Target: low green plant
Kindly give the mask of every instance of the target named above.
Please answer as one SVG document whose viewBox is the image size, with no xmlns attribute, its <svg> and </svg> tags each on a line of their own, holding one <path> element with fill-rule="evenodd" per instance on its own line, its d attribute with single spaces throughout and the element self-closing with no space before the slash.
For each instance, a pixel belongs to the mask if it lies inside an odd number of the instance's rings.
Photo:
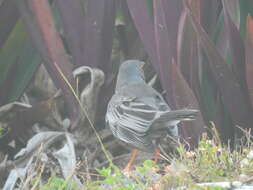
<svg viewBox="0 0 253 190">
<path fill-rule="evenodd" d="M 208 182 L 231 182 L 235 181 L 248 182 L 252 180 L 253 170 L 253 145 L 249 133 L 248 133 L 243 145 L 238 146 L 238 148 L 231 149 L 229 146 L 222 144 L 216 134 L 213 139 L 209 138 L 207 134 L 203 135 L 196 149 L 190 151 L 182 144 L 178 146 L 177 150 L 178 154 L 172 157 L 171 163 L 165 164 L 166 166 L 159 165 L 151 160 L 146 160 L 142 165 L 138 166 L 128 175 L 123 174 L 119 168 L 111 164 L 107 168 L 97 169 L 100 179 L 94 180 L 86 181 L 83 190 L 144 190 L 158 185 L 156 190 L 183 187 L 182 189 L 197 190 L 224 190 L 227 188 L 216 186 L 200 186 L 199 183 Z M 40 187 L 39 190 L 75 190 L 80 189 L 73 182 L 55 177 L 51 177 L 46 184 Z M 157 174 L 162 171 L 164 175 Z"/>
<path fill-rule="evenodd" d="M 253 174 L 253 145 L 249 133 L 246 134 L 246 139 L 243 144 L 237 146 L 236 148 L 232 149 L 227 145 L 222 144 L 216 132 L 211 140 L 207 134 L 203 134 L 202 139 L 199 141 L 198 146 L 195 150 L 190 151 L 186 149 L 182 144 L 176 149 L 179 154 L 178 158 L 174 158 L 171 164 L 166 171 L 168 171 L 162 179 L 167 185 L 175 187 L 182 186 L 187 186 L 187 189 L 213 189 L 224 189 L 226 188 L 211 186 L 213 187 L 201 187 L 196 184 L 206 182 L 218 182 L 225 181 L 229 182 L 236 181 L 248 182 Z"/>
<path fill-rule="evenodd" d="M 122 173 L 120 169 L 115 166 L 109 166 L 109 167 L 98 170 L 97 170 L 100 175 L 101 175 L 103 179 L 92 182 L 87 186 L 87 189 L 96 189 L 101 190 L 99 189 L 118 190 L 143 190 L 147 188 L 148 182 L 147 184 L 148 178 L 148 174 L 151 170 L 151 168 L 156 167 L 156 164 L 152 161 L 148 160 L 143 163 L 143 166 L 141 166 L 137 167 L 135 171 L 132 172 L 130 176 L 128 176 Z"/>
<path fill-rule="evenodd" d="M 8 131 L 9 130 L 3 127 L 0 127 L 0 137 L 4 136 Z"/>
<path fill-rule="evenodd" d="M 63 178 L 55 177 L 51 177 L 46 184 L 41 187 L 40 190 L 76 190 L 78 189 L 76 184 L 74 182 L 62 179 Z"/>
</svg>

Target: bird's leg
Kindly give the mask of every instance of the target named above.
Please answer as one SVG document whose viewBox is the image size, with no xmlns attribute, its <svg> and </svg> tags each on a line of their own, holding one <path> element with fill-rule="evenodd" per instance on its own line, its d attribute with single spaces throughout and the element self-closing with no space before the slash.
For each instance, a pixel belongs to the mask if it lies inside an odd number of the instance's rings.
<svg viewBox="0 0 253 190">
<path fill-rule="evenodd" d="M 131 154 L 130 158 L 127 165 L 126 166 L 123 170 L 124 173 L 130 173 L 132 169 L 133 165 L 133 163 L 135 160 L 139 151 L 138 149 L 134 149 Z"/>
<path fill-rule="evenodd" d="M 158 148 L 155 149 L 154 160 L 156 164 L 160 158 L 160 149 Z"/>
</svg>

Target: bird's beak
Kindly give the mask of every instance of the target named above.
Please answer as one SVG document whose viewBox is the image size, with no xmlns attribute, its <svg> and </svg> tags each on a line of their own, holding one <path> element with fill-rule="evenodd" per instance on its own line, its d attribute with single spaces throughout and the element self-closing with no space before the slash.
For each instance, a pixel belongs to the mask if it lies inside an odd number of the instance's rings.
<svg viewBox="0 0 253 190">
<path fill-rule="evenodd" d="M 145 81 L 144 71 L 144 67 L 145 63 L 143 62 L 144 63 L 140 66 L 140 70 L 142 74 L 141 75 L 144 81 Z"/>
<path fill-rule="evenodd" d="M 143 63 L 140 67 L 141 71 L 144 72 L 144 67 L 145 63 L 143 61 Z"/>
</svg>

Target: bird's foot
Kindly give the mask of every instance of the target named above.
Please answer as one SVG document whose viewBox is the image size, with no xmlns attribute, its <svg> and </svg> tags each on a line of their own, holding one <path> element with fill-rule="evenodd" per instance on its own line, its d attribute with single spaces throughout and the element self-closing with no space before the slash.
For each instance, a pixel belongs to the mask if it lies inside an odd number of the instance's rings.
<svg viewBox="0 0 253 190">
<path fill-rule="evenodd" d="M 161 185 L 162 184 L 158 183 L 154 185 L 153 186 L 148 188 L 148 190 L 157 190 L 161 189 Z"/>
<path fill-rule="evenodd" d="M 132 171 L 132 166 L 128 166 L 128 164 L 122 171 L 123 174 L 129 177 Z"/>
<path fill-rule="evenodd" d="M 159 163 L 158 162 L 161 157 L 160 149 L 158 148 L 156 148 L 155 151 L 154 158 L 153 159 L 155 163 Z"/>
</svg>

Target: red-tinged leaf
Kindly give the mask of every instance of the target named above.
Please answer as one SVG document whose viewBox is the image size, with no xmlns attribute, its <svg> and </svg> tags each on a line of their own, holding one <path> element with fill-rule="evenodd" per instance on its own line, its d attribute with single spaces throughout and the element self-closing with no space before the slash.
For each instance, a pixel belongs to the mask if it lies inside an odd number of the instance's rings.
<svg viewBox="0 0 253 190">
<path fill-rule="evenodd" d="M 174 58 L 177 63 L 177 44 L 178 28 L 180 16 L 182 13 L 183 8 L 182 4 L 182 0 L 162 0 L 162 6 L 164 11 L 165 21 L 165 22 L 167 26 L 169 42 L 170 42 L 169 44 L 171 47 L 171 54 Z M 196 0 L 195 1 L 196 3 Z"/>
<path fill-rule="evenodd" d="M 84 64 L 84 56 L 83 52 L 84 42 L 84 18 L 81 1 L 79 0 L 57 0 L 56 2 L 61 16 L 61 20 L 63 27 L 64 33 L 66 37 L 68 46 L 73 58 L 73 64 L 77 66 L 80 66 Z"/>
<path fill-rule="evenodd" d="M 127 0 L 128 6 L 134 23 L 137 29 L 145 49 L 149 56 L 154 67 L 158 73 L 159 73 L 158 61 L 156 49 L 153 23 L 150 16 L 148 14 L 148 10 L 146 6 L 146 0 L 137 0 L 139 1 L 133 0 Z"/>
<path fill-rule="evenodd" d="M 99 65 L 98 67 L 102 69 L 106 74 L 111 73 L 112 67 L 111 61 L 111 57 L 113 42 L 114 29 L 116 14 L 116 8 L 117 0 L 108 0 L 105 5 L 104 8 L 104 15 L 102 32 L 103 36 L 101 44 L 101 52 Z"/>
<path fill-rule="evenodd" d="M 213 40 L 216 45 L 216 47 L 223 58 L 226 59 L 227 55 L 228 57 L 229 47 L 229 43 L 228 38 L 229 38 L 225 30 L 224 21 L 224 16 L 223 11 L 222 11 L 218 19 L 216 28 L 215 29 L 215 33 L 213 37 L 214 40 Z"/>
<path fill-rule="evenodd" d="M 215 105 L 209 102 L 214 99 L 210 90 L 213 89 L 211 85 L 207 85 L 207 82 L 209 82 L 210 78 L 208 74 L 202 74 L 208 72 L 206 66 L 208 65 L 204 64 L 206 60 L 201 53 L 198 40 L 197 35 L 188 17 L 186 9 L 184 9 L 179 22 L 177 51 L 178 55 L 178 63 L 180 67 L 182 73 L 186 81 L 193 91 L 200 105 L 202 112 L 207 122 L 210 118 L 214 119 L 210 115 L 206 110 L 208 106 L 208 111 L 213 109 L 210 108 Z M 202 2 L 204 1 L 192 1 L 191 7 L 194 7 L 195 11 L 194 15 L 197 15 L 199 21 L 201 14 L 203 9 L 199 10 Z M 208 90 L 204 90 L 203 87 L 208 88 Z M 202 93 L 207 93 L 205 95 Z M 212 106 L 209 105 L 212 104 Z"/>
<path fill-rule="evenodd" d="M 9 34 L 15 25 L 18 19 L 19 15 L 19 14 L 16 8 L 14 0 L 4 0 L 0 2 L 0 39 L 0 49 L 7 38 Z"/>
<path fill-rule="evenodd" d="M 160 75 L 160 79 L 164 90 L 166 90 L 166 96 L 167 100 L 172 108 L 175 108 L 175 102 L 173 94 L 173 90 L 172 71 L 171 66 L 173 57 L 172 52 L 172 48 L 170 45 L 169 37 L 168 28 L 165 17 L 165 10 L 163 9 L 162 0 L 158 0 L 154 1 L 154 17 L 155 37 L 155 41 L 157 53 L 158 62 L 156 63 L 159 65 Z"/>
<path fill-rule="evenodd" d="M 116 14 L 116 0 L 108 0 L 104 1 L 98 0 L 88 0 L 86 3 L 86 13 L 84 23 L 85 21 L 84 42 L 84 56 L 83 65 L 85 65 L 93 67 L 97 67 L 104 71 L 106 77 L 104 86 L 102 87 L 98 105 L 99 106 L 98 110 L 97 119 L 96 123 L 102 121 L 104 125 L 104 115 L 106 110 L 106 106 L 113 92 L 113 88 L 112 81 L 113 76 L 111 74 L 112 68 L 111 59 L 110 61 L 111 55 L 114 29 L 114 25 Z"/>
<path fill-rule="evenodd" d="M 249 94 L 251 99 L 251 103 L 253 106 L 253 20 L 251 16 L 249 15 L 248 14 L 247 21 L 247 27 L 246 44 L 246 73 L 247 85 L 249 92 Z"/>
<path fill-rule="evenodd" d="M 128 7 L 127 1 L 123 0 L 121 0 L 119 5 L 120 9 L 120 10 L 117 15 L 116 25 L 118 38 L 119 38 L 120 48 L 124 56 L 124 59 L 133 59 L 144 60 L 147 55 L 146 51 L 144 48 L 140 38 L 138 32 L 135 27 L 133 21 L 131 17 L 130 11 Z"/>
<path fill-rule="evenodd" d="M 230 114 L 235 124 L 240 126 L 244 128 L 249 128 L 253 127 L 252 108 L 249 101 L 245 95 L 241 90 L 240 84 L 224 60 L 215 47 L 215 46 L 209 38 L 207 33 L 203 29 L 194 17 L 188 5 L 186 4 L 188 10 L 188 14 L 191 21 L 197 34 L 201 45 L 208 58 L 210 67 L 213 75 L 216 81 L 217 86 L 221 94 L 223 102 Z"/>
<path fill-rule="evenodd" d="M 177 64 L 173 63 L 175 64 L 172 64 L 173 74 L 173 82 L 175 83 L 173 92 L 174 91 L 176 95 L 175 98 L 176 105 L 178 109 L 187 107 L 188 108 L 199 109 L 200 108 L 198 102 L 191 89 L 188 85 L 179 69 Z M 201 112 L 199 112 L 198 117 L 197 115 L 196 120 L 189 122 L 185 122 L 182 124 L 181 133 L 184 139 L 192 146 L 193 146 L 197 145 L 199 138 L 200 140 L 201 135 L 205 130 L 204 131 L 204 126 L 205 126 Z"/>
<path fill-rule="evenodd" d="M 210 78 L 208 74 L 202 74 L 208 72 L 206 68 L 206 64 L 202 64 L 205 59 L 201 59 L 200 50 L 198 39 L 191 23 L 189 19 L 186 11 L 184 11 L 180 18 L 178 34 L 178 64 L 180 67 L 181 72 L 185 80 L 188 84 L 192 90 L 199 103 L 202 114 L 206 121 L 213 120 L 214 118 L 210 112 L 213 113 L 213 107 L 215 106 L 213 102 L 215 101 L 213 95 L 213 89 L 210 83 Z"/>
<path fill-rule="evenodd" d="M 240 32 L 244 39 L 247 37 L 245 37 L 246 35 L 246 29 L 247 21 L 247 17 L 250 13 L 251 16 L 253 16 L 253 1 L 251 0 L 242 0 L 244 1 L 239 1 L 240 7 Z"/>
<path fill-rule="evenodd" d="M 69 86 L 69 84 L 75 89 L 74 81 L 71 67 L 61 40 L 57 31 L 55 27 L 52 15 L 48 1 L 34 0 L 19 0 L 17 5 L 18 5 L 20 12 L 34 43 L 39 51 L 44 61 L 45 66 L 48 72 L 52 78 L 56 86 L 62 90 L 64 97 L 70 116 L 73 125 L 75 125 L 80 113 L 78 104 Z M 68 80 L 68 83 L 65 81 Z"/>
<path fill-rule="evenodd" d="M 247 17 L 247 40 L 249 40 L 252 44 L 253 42 L 253 20 L 251 16 L 249 14 Z"/>
<path fill-rule="evenodd" d="M 111 70 L 110 63 L 110 59 L 112 48 L 114 26 L 116 7 L 116 0 L 109 0 L 105 1 L 95 0 L 88 0 L 87 5 L 87 11 L 85 23 L 85 30 L 84 53 L 84 59 L 83 64 L 88 66 L 97 67 L 101 69 L 106 73 Z"/>
<path fill-rule="evenodd" d="M 223 5 L 225 24 L 225 30 L 228 35 L 228 40 L 229 44 L 230 54 L 232 58 L 232 65 L 233 71 L 235 74 L 241 85 L 243 93 L 245 93 L 245 97 L 246 96 L 248 95 L 247 86 L 245 78 L 245 52 L 244 43 L 242 39 L 241 38 L 240 33 L 236 26 L 232 20 L 230 15 L 229 12 L 229 4 L 233 4 L 233 1 L 227 1 L 223 0 Z M 239 14 L 238 17 L 240 16 Z"/>
<path fill-rule="evenodd" d="M 188 16 L 186 11 L 184 11 L 180 18 L 179 25 L 178 33 L 177 56 L 178 63 L 180 67 L 182 73 L 189 85 L 193 88 L 195 92 L 197 92 L 199 87 L 199 74 L 198 70 L 199 62 L 199 50 L 197 37 L 195 32 L 190 21 L 189 22 Z"/>
</svg>

